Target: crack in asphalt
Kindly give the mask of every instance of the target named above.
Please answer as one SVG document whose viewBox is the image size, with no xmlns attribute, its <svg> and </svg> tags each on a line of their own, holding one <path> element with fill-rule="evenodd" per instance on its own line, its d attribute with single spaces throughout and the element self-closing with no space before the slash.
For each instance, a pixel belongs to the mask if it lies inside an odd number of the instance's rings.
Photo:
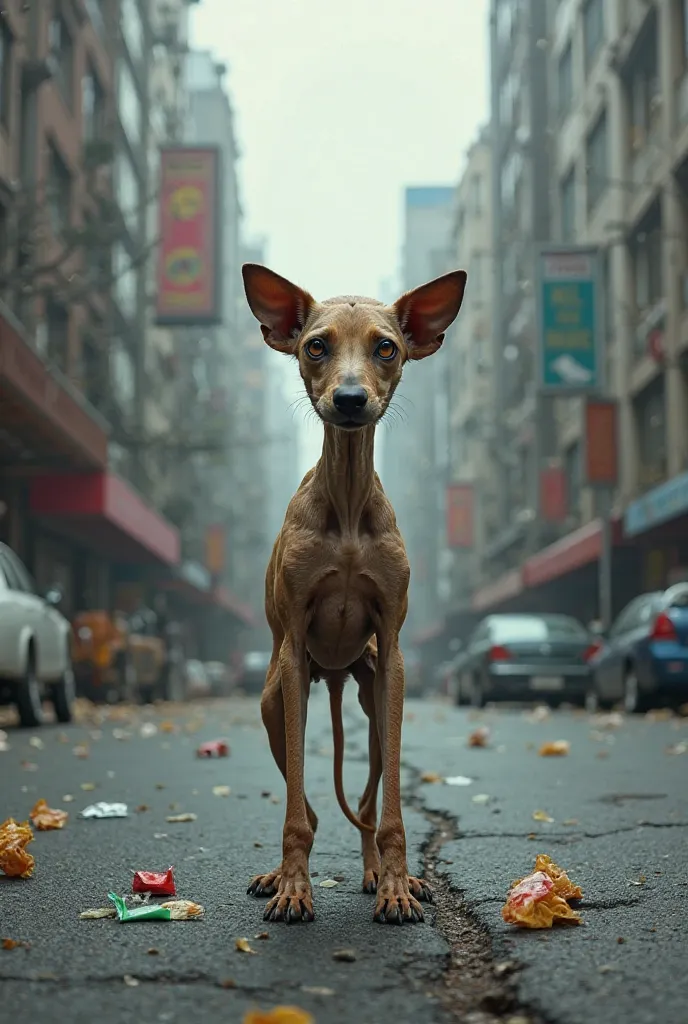
<svg viewBox="0 0 688 1024">
<path fill-rule="evenodd" d="M 597 832 L 566 831 L 566 833 L 550 832 L 544 833 L 540 832 L 536 833 L 523 831 L 515 832 L 502 831 L 490 832 L 458 831 L 456 838 L 463 840 L 490 838 L 500 839 L 507 838 L 527 838 L 531 835 L 535 835 L 539 838 L 545 838 L 551 841 L 569 843 L 578 839 L 595 839 L 609 836 L 637 831 L 644 828 L 666 829 L 673 828 L 688 828 L 688 822 L 654 822 L 640 821 L 633 825 Z"/>
<path fill-rule="evenodd" d="M 223 979 L 200 972 L 195 972 L 187 975 L 165 972 L 154 975 L 122 975 L 86 975 L 77 977 L 63 976 L 55 974 L 45 974 L 0 975 L 0 981 L 5 982 L 34 983 L 64 987 L 79 988 L 97 984 L 125 984 L 125 978 L 131 978 L 136 984 L 131 986 L 160 984 L 180 986 L 199 984 L 241 991 L 247 994 L 269 997 L 274 993 L 271 987 L 247 985 L 237 982 L 232 978 Z"/>
</svg>

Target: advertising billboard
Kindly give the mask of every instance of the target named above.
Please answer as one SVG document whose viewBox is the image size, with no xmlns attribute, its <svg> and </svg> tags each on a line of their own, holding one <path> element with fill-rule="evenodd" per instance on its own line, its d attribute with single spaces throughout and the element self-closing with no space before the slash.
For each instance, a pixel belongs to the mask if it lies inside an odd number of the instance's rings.
<svg viewBox="0 0 688 1024">
<path fill-rule="evenodd" d="M 447 547 L 452 548 L 470 549 L 474 546 L 474 493 L 472 484 L 451 484 L 447 486 L 446 499 L 446 513 Z"/>
</svg>

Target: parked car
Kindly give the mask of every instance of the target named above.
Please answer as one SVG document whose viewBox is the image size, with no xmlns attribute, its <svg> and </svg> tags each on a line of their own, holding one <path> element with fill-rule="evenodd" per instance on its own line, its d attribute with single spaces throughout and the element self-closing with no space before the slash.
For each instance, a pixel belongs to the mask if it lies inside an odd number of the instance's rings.
<svg viewBox="0 0 688 1024">
<path fill-rule="evenodd" d="M 57 609 L 63 595 L 58 587 L 53 587 L 43 596 L 39 595 L 29 574 L 20 560 L 10 548 L 0 542 L 0 704 L 16 704 L 22 726 L 35 727 L 43 723 L 42 701 L 46 697 L 51 699 L 58 722 L 71 722 L 75 694 L 70 645 L 70 623 Z"/>
<path fill-rule="evenodd" d="M 271 658 L 271 653 L 262 651 L 245 652 L 237 680 L 237 686 L 247 693 L 258 693 L 262 692 Z"/>
<path fill-rule="evenodd" d="M 212 696 L 225 696 L 230 693 L 232 681 L 230 672 L 228 667 L 225 663 L 217 661 L 204 662 L 204 666 L 211 690 Z"/>
<path fill-rule="evenodd" d="M 538 697 L 555 705 L 564 699 L 581 704 L 585 701 L 590 675 L 590 661 L 600 647 L 599 641 L 577 620 L 566 615 L 496 614 L 487 617 L 476 627 L 463 652 L 457 653 L 454 670 L 456 679 L 455 699 L 458 704 L 469 703 L 480 708 L 487 702 L 507 699 L 520 700 Z"/>
<path fill-rule="evenodd" d="M 204 663 L 196 659 L 190 659 L 185 662 L 184 670 L 185 682 L 185 691 L 188 698 L 205 697 L 210 696 L 211 692 L 211 684 Z"/>
<path fill-rule="evenodd" d="M 590 685 L 586 704 L 591 711 L 620 702 L 626 712 L 631 713 L 647 709 L 652 702 L 667 701 L 680 704 L 688 700 L 688 584 L 680 583 L 666 590 L 643 594 L 631 601 L 621 612 L 613 624 L 602 646 L 593 659 Z"/>
</svg>

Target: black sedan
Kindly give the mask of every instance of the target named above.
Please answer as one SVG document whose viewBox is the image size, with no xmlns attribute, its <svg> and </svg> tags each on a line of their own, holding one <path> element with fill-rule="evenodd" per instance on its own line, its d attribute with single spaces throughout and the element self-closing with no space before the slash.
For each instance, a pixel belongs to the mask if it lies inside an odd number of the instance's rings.
<svg viewBox="0 0 688 1024">
<path fill-rule="evenodd" d="M 556 705 L 563 700 L 584 704 L 590 676 L 590 661 L 601 645 L 577 619 L 564 615 L 496 614 L 487 617 L 478 625 L 454 663 L 455 694 L 456 702 L 481 707 L 488 701 L 542 699 Z"/>
</svg>

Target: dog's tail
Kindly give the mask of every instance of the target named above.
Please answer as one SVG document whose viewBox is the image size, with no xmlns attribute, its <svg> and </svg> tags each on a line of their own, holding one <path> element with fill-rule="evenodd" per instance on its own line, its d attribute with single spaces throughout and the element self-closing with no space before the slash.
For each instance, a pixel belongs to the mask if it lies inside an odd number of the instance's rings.
<svg viewBox="0 0 688 1024">
<path fill-rule="evenodd" d="M 375 826 L 362 823 L 351 810 L 345 797 L 343 783 L 344 733 L 343 729 L 342 708 L 343 682 L 337 682 L 328 683 L 334 750 L 334 781 L 335 791 L 338 803 L 346 818 L 361 832 L 375 832 Z"/>
</svg>

